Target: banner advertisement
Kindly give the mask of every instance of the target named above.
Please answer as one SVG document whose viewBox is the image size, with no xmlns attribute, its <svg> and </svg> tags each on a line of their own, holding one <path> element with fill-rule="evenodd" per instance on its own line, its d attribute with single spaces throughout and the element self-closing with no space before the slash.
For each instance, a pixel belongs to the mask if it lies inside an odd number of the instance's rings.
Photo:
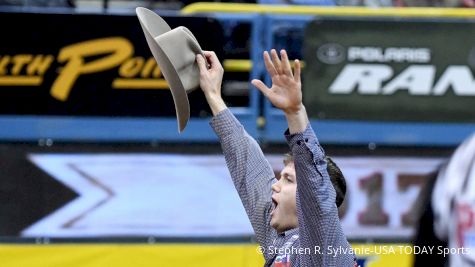
<svg viewBox="0 0 475 267">
<path fill-rule="evenodd" d="M 0 20 L 1 25 L 11 25 L 2 29 L 2 43 L 0 47 L 0 115 L 106 116 L 143 117 L 175 117 L 175 110 L 171 94 L 160 70 L 151 54 L 137 17 L 132 15 L 53 14 L 29 13 L 1 13 Z M 216 51 L 220 57 L 223 52 L 223 33 L 219 22 L 211 18 L 200 17 L 162 16 L 172 28 L 183 25 L 193 32 L 203 49 Z M 210 114 L 204 97 L 199 89 L 189 94 L 191 116 L 206 116 Z"/>
<path fill-rule="evenodd" d="M 75 154 L 42 153 L 28 155 L 28 161 L 14 177 L 8 171 L 2 179 L 3 184 L 9 187 L 10 200 L 2 206 L 1 214 L 5 214 L 0 221 L 1 236 L 12 236 L 32 238 L 133 237 L 200 238 L 252 237 L 253 232 L 241 202 L 232 182 L 222 156 L 206 155 L 196 155 L 123 153 Z M 414 226 L 417 222 L 422 188 L 428 180 L 428 176 L 441 163 L 441 159 L 401 157 L 335 157 L 335 162 L 339 165 L 346 177 L 347 191 L 344 204 L 340 208 L 340 216 L 344 232 L 350 240 L 410 240 L 414 233 Z M 283 167 L 282 156 L 271 154 L 268 158 L 277 176 Z M 25 195 L 34 202 L 23 200 Z"/>
<path fill-rule="evenodd" d="M 347 19 L 321 18 L 310 23 L 306 30 L 304 43 L 305 49 L 304 56 L 306 64 L 304 71 L 303 98 L 311 118 L 390 121 L 451 122 L 475 122 L 475 82 L 474 78 L 475 62 L 475 42 L 472 37 L 475 33 L 474 21 L 389 19 Z"/>
</svg>

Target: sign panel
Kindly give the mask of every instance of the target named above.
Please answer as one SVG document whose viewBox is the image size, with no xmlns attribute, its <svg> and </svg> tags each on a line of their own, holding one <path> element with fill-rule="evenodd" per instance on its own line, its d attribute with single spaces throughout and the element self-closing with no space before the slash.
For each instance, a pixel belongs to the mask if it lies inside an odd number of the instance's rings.
<svg viewBox="0 0 475 267">
<path fill-rule="evenodd" d="M 304 73 L 303 98 L 310 116 L 314 118 L 368 120 L 443 122 L 475 122 L 475 82 L 474 78 L 475 62 L 475 41 L 472 37 L 475 33 L 475 23 L 471 21 L 417 21 L 381 19 L 377 21 L 361 19 L 319 19 L 309 24 L 305 34 L 305 56 L 306 66 Z"/>
<path fill-rule="evenodd" d="M 167 85 L 148 47 L 137 17 L 130 15 L 47 14 L 16 13 L 0 13 L 0 24 L 11 26 L 2 28 L 2 40 L 0 48 L 0 114 L 5 115 L 123 116 L 128 117 L 175 117 L 175 111 L 173 101 Z M 171 27 L 184 26 L 192 30 L 204 50 L 215 50 L 220 57 L 223 52 L 222 28 L 216 20 L 202 17 L 185 17 L 163 16 Z M 204 96 L 199 90 L 190 93 L 191 116 L 209 115 L 209 111 Z"/>
<path fill-rule="evenodd" d="M 30 162 L 39 169 L 22 165 L 23 172 L 17 172 L 18 178 L 7 174 L 0 177 L 5 185 L 23 185 L 9 187 L 11 196 L 27 195 L 29 199 L 34 199 L 36 203 L 13 198 L 4 205 L 0 211 L 4 220 L 0 222 L 3 236 L 42 237 L 106 237 L 121 236 L 200 237 L 249 237 L 254 234 L 230 177 L 223 156 L 207 155 L 147 154 L 120 153 L 108 154 L 56 154 L 42 153 L 29 155 Z M 430 174 L 441 163 L 441 159 L 400 157 L 335 157 L 335 161 L 341 168 L 347 180 L 347 193 L 344 204 L 340 208 L 340 216 L 343 228 L 348 238 L 362 240 L 368 239 L 393 240 L 411 239 L 418 216 L 419 195 Z M 283 167 L 281 155 L 272 155 L 268 158 L 277 176 Z M 39 175 L 40 170 L 48 175 Z"/>
</svg>

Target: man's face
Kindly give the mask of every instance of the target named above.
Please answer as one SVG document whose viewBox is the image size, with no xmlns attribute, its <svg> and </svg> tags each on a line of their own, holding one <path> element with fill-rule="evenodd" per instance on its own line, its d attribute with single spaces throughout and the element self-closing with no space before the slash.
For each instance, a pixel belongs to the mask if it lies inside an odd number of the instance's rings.
<svg viewBox="0 0 475 267">
<path fill-rule="evenodd" d="M 297 184 L 294 162 L 289 162 L 281 172 L 280 179 L 272 187 L 273 194 L 272 195 L 273 207 L 274 207 L 271 213 L 271 218 L 270 225 L 280 233 L 290 229 L 296 228 L 298 225 L 296 207 L 296 192 Z"/>
</svg>

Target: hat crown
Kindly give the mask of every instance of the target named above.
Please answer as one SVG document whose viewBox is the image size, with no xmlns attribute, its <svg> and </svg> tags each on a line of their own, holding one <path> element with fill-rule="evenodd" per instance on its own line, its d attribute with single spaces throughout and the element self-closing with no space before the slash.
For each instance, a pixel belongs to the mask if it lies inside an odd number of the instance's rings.
<svg viewBox="0 0 475 267">
<path fill-rule="evenodd" d="M 169 85 L 173 98 L 178 121 L 179 133 L 185 128 L 190 114 L 189 103 L 187 95 L 189 92 L 199 87 L 199 76 L 200 72 L 196 60 L 196 55 L 200 54 L 204 55 L 198 42 L 191 32 L 186 28 L 181 26 L 172 30 L 166 22 L 159 16 L 152 11 L 141 7 L 137 7 L 136 12 L 143 30 L 150 49 L 161 70 L 164 77 Z"/>
<path fill-rule="evenodd" d="M 202 54 L 202 51 L 196 39 L 191 32 L 186 27 L 180 26 L 155 38 L 155 40 L 163 51 L 164 54 L 169 58 L 170 62 L 177 73 L 187 93 L 190 92 L 199 87 L 199 68 L 196 61 L 196 54 Z"/>
</svg>

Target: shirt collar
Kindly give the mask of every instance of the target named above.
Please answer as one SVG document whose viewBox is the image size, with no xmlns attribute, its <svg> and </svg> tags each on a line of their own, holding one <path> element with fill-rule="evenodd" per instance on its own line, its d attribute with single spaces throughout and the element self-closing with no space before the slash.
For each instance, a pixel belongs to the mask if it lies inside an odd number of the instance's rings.
<svg viewBox="0 0 475 267">
<path fill-rule="evenodd" d="M 286 236 L 297 234 L 298 232 L 298 228 L 294 228 L 289 230 L 282 232 L 284 233 L 280 233 L 277 235 L 281 236 L 288 237 Z"/>
</svg>

